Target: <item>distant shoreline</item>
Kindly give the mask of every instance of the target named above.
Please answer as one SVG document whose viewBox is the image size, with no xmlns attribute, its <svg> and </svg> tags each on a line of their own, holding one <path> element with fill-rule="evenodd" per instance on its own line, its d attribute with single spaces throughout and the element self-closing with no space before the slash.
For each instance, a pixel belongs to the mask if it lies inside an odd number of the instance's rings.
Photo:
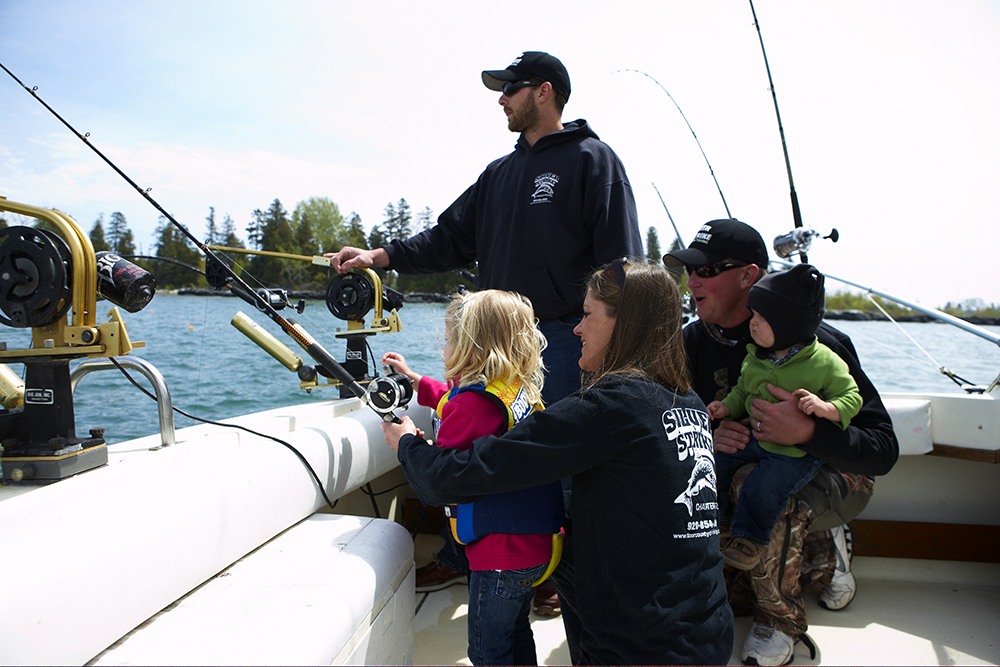
<svg viewBox="0 0 1000 667">
<path fill-rule="evenodd" d="M 825 319 L 830 320 L 863 321 L 886 321 L 881 314 L 855 310 L 831 310 L 826 312 Z M 433 293 L 409 293 L 404 295 L 404 303 L 447 303 L 451 300 L 449 295 Z M 181 295 L 210 296 L 235 296 L 227 290 L 216 290 L 209 288 L 179 288 L 181 289 L 167 291 Z M 962 320 L 971 324 L 991 326 L 1000 326 L 1000 318 L 965 316 L 957 316 Z M 940 321 L 928 315 L 920 313 L 895 317 L 896 321 L 903 322 L 933 322 Z M 301 292 L 289 291 L 289 298 L 311 300 L 325 300 L 326 296 L 324 292 Z"/>
</svg>

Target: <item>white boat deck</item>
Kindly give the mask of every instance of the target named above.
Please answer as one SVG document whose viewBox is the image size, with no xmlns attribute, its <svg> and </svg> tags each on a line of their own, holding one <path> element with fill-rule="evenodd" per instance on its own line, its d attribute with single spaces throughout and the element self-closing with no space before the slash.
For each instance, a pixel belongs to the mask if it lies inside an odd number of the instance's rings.
<svg viewBox="0 0 1000 667">
<path fill-rule="evenodd" d="M 794 664 L 853 665 L 951 665 L 1000 664 L 1000 564 L 862 557 L 857 557 L 853 564 L 859 592 L 851 605 L 837 613 L 820 608 L 814 595 L 806 596 L 811 635 L 819 654 L 811 660 L 806 646 L 797 644 Z M 417 596 L 415 664 L 468 664 L 466 636 L 467 586 L 455 584 L 444 590 Z M 561 619 L 531 617 L 540 665 L 569 664 L 569 657 Z M 435 535 L 417 535 L 415 557 L 418 564 L 428 562 L 441 539 Z M 729 664 L 741 664 L 738 653 L 750 625 L 750 618 L 737 618 L 735 653 Z"/>
</svg>

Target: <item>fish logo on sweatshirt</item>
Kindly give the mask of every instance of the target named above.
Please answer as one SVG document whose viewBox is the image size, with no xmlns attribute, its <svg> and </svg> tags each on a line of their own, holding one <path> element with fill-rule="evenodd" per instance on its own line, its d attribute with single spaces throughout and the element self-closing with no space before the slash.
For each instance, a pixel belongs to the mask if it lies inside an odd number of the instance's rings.
<svg viewBox="0 0 1000 667">
<path fill-rule="evenodd" d="M 535 177 L 534 182 L 535 189 L 531 195 L 531 205 L 552 203 L 551 202 L 555 194 L 555 186 L 559 183 L 559 178 L 557 174 L 550 172 L 546 172 Z"/>
<path fill-rule="evenodd" d="M 686 488 L 673 502 L 687 506 L 689 516 L 693 515 L 694 505 L 694 498 L 699 495 L 705 490 L 710 490 L 714 497 L 716 490 L 716 474 L 713 457 L 703 455 L 695 457 L 695 464 L 693 468 Z"/>
</svg>

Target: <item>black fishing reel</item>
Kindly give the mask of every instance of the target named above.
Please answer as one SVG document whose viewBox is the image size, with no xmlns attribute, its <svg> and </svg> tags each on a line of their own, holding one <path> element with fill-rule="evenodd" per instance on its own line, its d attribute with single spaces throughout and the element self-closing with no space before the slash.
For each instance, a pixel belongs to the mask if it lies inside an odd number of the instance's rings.
<svg viewBox="0 0 1000 667">
<path fill-rule="evenodd" d="M 403 304 L 402 294 L 384 286 L 376 273 L 370 271 L 352 271 L 334 276 L 329 283 L 326 293 L 326 304 L 330 312 L 339 319 L 351 321 L 361 321 L 375 307 L 377 317 L 381 317 L 381 310 L 387 307 L 391 310 L 398 310 Z"/>
<path fill-rule="evenodd" d="M 15 226 L 0 230 L 0 323 L 17 328 L 41 327 L 50 325 L 65 315 L 71 306 L 73 289 L 72 284 L 71 254 L 65 241 L 55 234 L 45 229 L 22 226 Z"/>
<path fill-rule="evenodd" d="M 369 384 L 366 391 L 368 403 L 373 410 L 385 418 L 391 415 L 396 408 L 405 408 L 413 396 L 413 389 L 412 384 L 407 376 L 401 373 L 390 373 L 386 375 L 375 377 Z"/>
</svg>

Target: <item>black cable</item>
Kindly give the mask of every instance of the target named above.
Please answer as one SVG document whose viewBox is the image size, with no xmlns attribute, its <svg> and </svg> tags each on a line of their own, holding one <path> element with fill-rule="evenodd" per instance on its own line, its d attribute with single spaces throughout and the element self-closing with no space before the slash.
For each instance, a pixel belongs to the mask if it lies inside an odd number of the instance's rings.
<svg viewBox="0 0 1000 667">
<path fill-rule="evenodd" d="M 303 464 L 315 481 L 320 492 L 329 507 L 334 510 L 337 501 L 332 501 L 327 494 L 323 485 L 318 475 L 302 453 L 289 443 L 274 436 L 258 432 L 241 425 L 235 424 L 218 422 L 192 415 L 175 406 L 170 406 L 173 411 L 192 420 L 207 424 L 240 430 L 250 434 L 276 442 L 284 446 L 295 454 Z M 132 384 L 147 396 L 155 401 L 156 397 L 144 387 L 138 383 L 124 367 L 120 365 L 114 357 L 108 357 L 115 367 L 119 369 Z"/>
</svg>

